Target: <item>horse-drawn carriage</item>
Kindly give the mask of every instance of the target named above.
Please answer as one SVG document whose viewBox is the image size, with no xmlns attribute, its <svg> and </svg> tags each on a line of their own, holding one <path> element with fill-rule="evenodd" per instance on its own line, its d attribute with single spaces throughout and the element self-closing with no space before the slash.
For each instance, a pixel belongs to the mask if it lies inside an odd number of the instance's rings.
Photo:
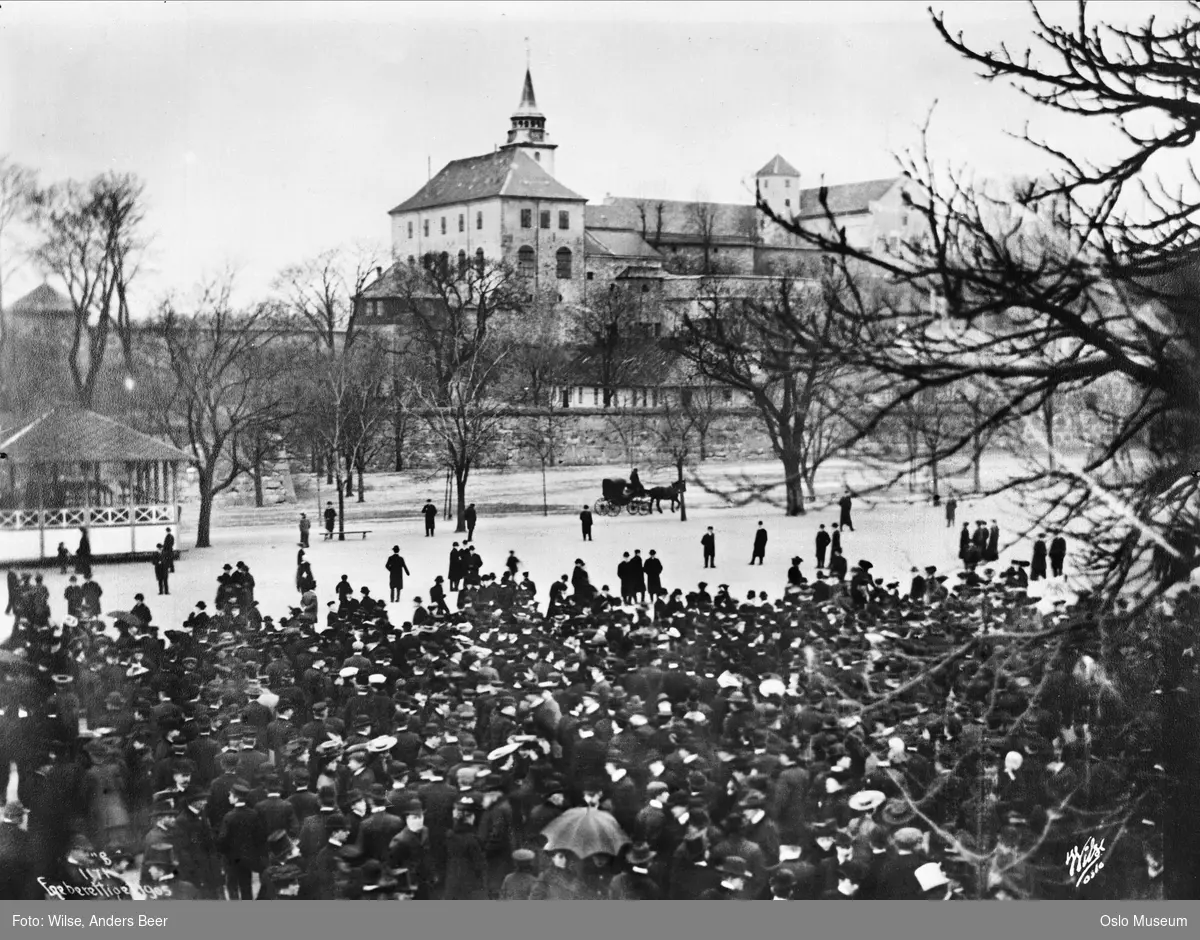
<svg viewBox="0 0 1200 940">
<path fill-rule="evenodd" d="M 675 511 L 683 485 L 678 482 L 667 487 L 653 487 L 648 490 L 639 487 L 634 489 L 627 480 L 618 478 L 607 478 L 602 481 L 602 497 L 595 502 L 592 510 L 599 516 L 618 516 L 624 507 L 632 515 L 650 515 L 656 508 L 661 513 L 661 500 L 666 499 L 670 501 L 671 511 Z"/>
</svg>

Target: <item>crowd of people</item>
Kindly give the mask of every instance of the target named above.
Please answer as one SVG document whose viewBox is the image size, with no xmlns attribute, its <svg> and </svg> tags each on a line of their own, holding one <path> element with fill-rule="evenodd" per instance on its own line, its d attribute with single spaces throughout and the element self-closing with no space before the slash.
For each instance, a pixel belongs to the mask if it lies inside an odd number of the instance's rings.
<svg viewBox="0 0 1200 940">
<path fill-rule="evenodd" d="M 1129 752 L 1153 760 L 1152 731 L 1103 693 L 1095 661 L 1079 651 L 1053 660 L 1011 638 L 1038 637 L 1090 612 L 1088 597 L 1040 615 L 1023 564 L 940 575 L 914 569 L 908 585 L 875 577 L 867 559 L 832 575 L 824 567 L 828 536 L 817 544 L 820 568 L 811 582 L 795 556 L 779 596 L 731 597 L 727 586 L 670 589 L 655 550 L 622 559 L 618 593 L 594 586 L 582 559 L 543 596 L 511 552 L 497 580 L 470 542 L 455 543 L 445 575 L 400 623 L 368 587 L 343 576 L 323 613 L 303 546 L 297 560 L 298 604 L 276 618 L 260 615 L 248 567 L 224 565 L 212 609 L 201 600 L 183 624 L 159 624 L 141 594 L 130 613 L 102 618 L 99 583 L 74 584 L 69 616 L 53 623 L 42 578 L 9 580 L 13 632 L 0 651 L 0 773 L 15 792 L 0 817 L 0 898 L 273 899 L 891 899 L 1155 897 L 1162 879 L 1161 810 L 1147 793 L 1110 843 L 1101 875 L 1081 889 L 1066 860 L 1115 804 L 1130 797 Z M 409 572 L 396 546 L 385 568 L 394 603 Z"/>
</svg>

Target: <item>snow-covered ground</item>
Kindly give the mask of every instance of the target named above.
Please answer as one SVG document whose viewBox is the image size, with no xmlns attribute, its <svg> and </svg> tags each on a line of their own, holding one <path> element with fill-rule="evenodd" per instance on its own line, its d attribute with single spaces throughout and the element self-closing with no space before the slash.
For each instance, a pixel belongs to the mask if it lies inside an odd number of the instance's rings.
<svg viewBox="0 0 1200 940">
<path fill-rule="evenodd" d="M 680 523 L 678 515 L 596 517 L 593 543 L 582 542 L 577 515 L 585 500 L 590 504 L 599 494 L 599 479 L 618 472 L 609 468 L 575 468 L 551 471 L 551 502 L 574 508 L 544 517 L 532 511 L 489 516 L 488 506 L 541 504 L 541 477 L 535 472 L 478 475 L 469 494 L 481 508 L 475 540 L 487 571 L 501 573 L 508 550 L 514 550 L 537 585 L 544 604 L 551 581 L 572 571 L 574 559 L 583 558 L 595 585 L 609 584 L 619 594 L 615 569 L 624 551 L 656 549 L 664 565 L 664 585 L 690 589 L 703 579 L 711 588 L 726 583 L 737 598 L 752 589 L 777 597 L 783 587 L 792 555 L 799 555 L 810 580 L 815 568 L 814 538 L 818 525 L 838 522 L 837 500 L 845 480 L 859 486 L 865 476 L 848 463 L 838 472 L 828 472 L 816 502 L 805 516 L 788 518 L 774 505 L 731 506 L 694 484 L 688 491 L 688 522 Z M 104 589 L 103 610 L 129 609 L 135 593 L 143 592 L 159 626 L 180 624 L 199 599 L 212 604 L 222 565 L 246 561 L 256 579 L 261 612 L 278 617 L 299 601 L 294 585 L 298 532 L 295 521 L 300 508 L 264 510 L 269 524 L 223 525 L 218 515 L 210 549 L 186 548 L 192 536 L 185 530 L 185 552 L 172 579 L 170 596 L 159 597 L 149 563 L 98 566 L 95 575 Z M 324 543 L 316 524 L 309 555 L 323 606 L 343 573 L 356 588 L 366 583 L 376 597 L 388 597 L 385 560 L 397 543 L 411 572 L 401 602 L 393 605 L 392 622 L 407 620 L 415 596 L 426 597 L 436 574 L 445 575 L 451 543 L 464 537 L 440 519 L 435 538 L 425 538 L 417 511 L 432 487 L 409 483 L 387 492 L 369 490 L 367 504 L 352 504 L 348 527 L 373 529 L 371 536 Z M 947 527 L 943 510 L 899 487 L 889 493 L 854 501 L 854 531 L 845 533 L 842 544 L 849 563 L 870 559 L 876 575 L 908 585 L 911 567 L 932 564 L 951 577 L 957 570 L 958 531 Z M 1001 526 L 1002 562 L 1030 556 L 1030 543 L 1011 544 L 1026 519 L 1024 511 L 1009 498 L 975 499 L 959 494 L 958 522 L 997 518 Z M 705 479 L 749 473 L 762 479 L 778 473 L 778 465 L 735 466 L 705 465 Z M 749 566 L 753 534 L 760 519 L 770 532 L 765 566 Z M 43 569 L 51 592 L 54 617 L 66 613 L 62 593 L 68 579 L 53 569 Z M 711 524 L 717 536 L 717 569 L 703 570 L 700 537 Z M 11 619 L 0 621 L 0 635 L 8 635 Z M 642 472 L 648 482 L 667 478 Z"/>
</svg>

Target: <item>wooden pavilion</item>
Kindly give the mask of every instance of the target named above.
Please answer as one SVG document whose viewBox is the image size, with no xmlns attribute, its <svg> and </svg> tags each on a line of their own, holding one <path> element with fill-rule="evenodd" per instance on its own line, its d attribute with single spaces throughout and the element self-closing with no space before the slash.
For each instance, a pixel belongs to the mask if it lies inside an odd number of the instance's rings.
<svg viewBox="0 0 1200 940">
<path fill-rule="evenodd" d="M 173 446 L 102 415 L 87 410 L 55 408 L 0 439 L 0 547 L 0 562 L 34 562 L 54 557 L 60 540 L 74 553 L 82 530 L 88 531 L 93 557 L 126 557 L 152 553 L 172 526 L 179 541 L 179 466 L 191 464 L 193 457 Z"/>
</svg>

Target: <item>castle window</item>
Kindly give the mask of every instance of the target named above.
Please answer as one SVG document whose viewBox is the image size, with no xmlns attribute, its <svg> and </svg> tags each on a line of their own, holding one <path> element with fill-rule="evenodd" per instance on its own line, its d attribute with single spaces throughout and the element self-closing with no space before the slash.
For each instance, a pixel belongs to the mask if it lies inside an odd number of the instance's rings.
<svg viewBox="0 0 1200 940">
<path fill-rule="evenodd" d="M 429 230 L 429 220 L 425 219 L 423 222 L 423 233 L 425 237 L 428 237 L 430 233 Z"/>
<path fill-rule="evenodd" d="M 407 236 L 410 240 L 414 237 L 414 225 L 412 221 L 407 222 Z"/>
<path fill-rule="evenodd" d="M 441 234 L 445 235 L 447 232 L 447 224 L 446 217 L 444 216 L 440 218 L 440 226 Z"/>
<path fill-rule="evenodd" d="M 483 215 L 482 211 L 478 211 L 476 215 L 476 226 L 477 230 L 481 230 L 483 227 Z"/>
<path fill-rule="evenodd" d="M 540 152 L 535 151 L 534 156 L 536 161 L 540 163 L 541 156 Z"/>
<path fill-rule="evenodd" d="M 535 273 L 535 254 L 533 248 L 529 246 L 522 246 L 518 252 L 518 273 L 524 277 L 533 277 Z"/>
<path fill-rule="evenodd" d="M 532 228 L 533 224 L 532 217 L 532 209 L 522 209 L 520 212 L 520 227 L 524 229 Z"/>
<path fill-rule="evenodd" d="M 588 271 L 586 274 L 586 278 L 589 282 L 590 281 L 594 280 L 594 272 Z"/>
<path fill-rule="evenodd" d="M 572 253 L 569 248 L 563 247 L 556 252 L 556 259 L 557 277 L 560 279 L 570 279 L 572 276 Z"/>
<path fill-rule="evenodd" d="M 790 185 L 791 181 L 790 179 L 785 179 L 784 182 L 785 189 L 790 189 Z"/>
<path fill-rule="evenodd" d="M 547 230 L 551 228 L 551 213 L 548 209 L 540 212 L 540 228 Z"/>
<path fill-rule="evenodd" d="M 784 200 L 786 201 L 784 202 L 785 206 L 786 207 L 790 208 L 790 198 Z"/>
<path fill-rule="evenodd" d="M 769 180 L 765 178 L 762 182 L 762 184 L 764 189 L 768 189 L 769 187 Z"/>
<path fill-rule="evenodd" d="M 407 259 L 408 266 L 413 266 L 415 263 L 415 258 L 413 255 L 409 255 Z"/>
<path fill-rule="evenodd" d="M 559 211 L 558 216 L 558 228 L 561 230 L 568 230 L 570 227 L 570 216 L 568 211 Z"/>
<path fill-rule="evenodd" d="M 485 260 L 483 248 L 477 248 L 475 255 L 475 261 L 476 271 L 481 276 L 484 272 Z"/>
<path fill-rule="evenodd" d="M 460 233 L 465 231 L 465 214 L 460 213 L 458 217 L 458 230 Z"/>
</svg>

